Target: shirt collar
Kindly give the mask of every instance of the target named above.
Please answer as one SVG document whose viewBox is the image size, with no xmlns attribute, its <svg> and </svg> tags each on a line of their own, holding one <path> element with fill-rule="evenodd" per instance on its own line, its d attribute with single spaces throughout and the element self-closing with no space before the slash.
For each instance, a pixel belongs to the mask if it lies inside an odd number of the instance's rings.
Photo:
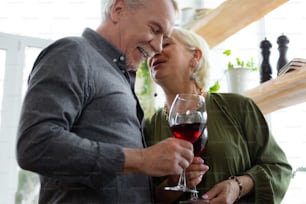
<svg viewBox="0 0 306 204">
<path fill-rule="evenodd" d="M 122 70 L 127 70 L 126 58 L 124 54 L 116 47 L 102 36 L 100 35 L 95 31 L 89 28 L 86 28 L 83 33 L 82 35 L 92 46 L 108 60 L 114 63 Z"/>
<path fill-rule="evenodd" d="M 83 33 L 82 35 L 93 47 L 111 63 L 114 63 L 120 69 L 123 74 L 128 80 L 131 85 L 131 86 L 134 90 L 135 81 L 136 77 L 136 72 L 134 71 L 127 71 L 126 57 L 125 56 L 122 52 L 111 43 L 102 36 L 93 30 L 89 28 L 86 28 Z"/>
</svg>

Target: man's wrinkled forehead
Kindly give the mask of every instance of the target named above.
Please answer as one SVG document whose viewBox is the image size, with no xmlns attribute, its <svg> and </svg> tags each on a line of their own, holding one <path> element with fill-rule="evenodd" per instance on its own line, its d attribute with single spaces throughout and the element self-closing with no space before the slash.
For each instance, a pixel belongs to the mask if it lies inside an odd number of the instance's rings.
<svg viewBox="0 0 306 204">
<path fill-rule="evenodd" d="M 149 3 L 150 8 L 147 9 L 154 9 L 154 13 L 157 15 L 162 26 L 163 32 L 165 36 L 170 36 L 175 25 L 175 23 L 177 16 L 177 8 L 173 5 L 173 1 L 167 0 L 158 0 L 160 2 Z"/>
</svg>

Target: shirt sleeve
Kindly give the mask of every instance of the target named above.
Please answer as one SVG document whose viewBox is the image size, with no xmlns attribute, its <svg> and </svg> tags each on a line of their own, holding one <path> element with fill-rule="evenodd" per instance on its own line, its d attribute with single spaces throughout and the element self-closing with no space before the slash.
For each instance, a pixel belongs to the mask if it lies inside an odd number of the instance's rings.
<svg viewBox="0 0 306 204">
<path fill-rule="evenodd" d="M 280 203 L 286 192 L 290 182 L 292 173 L 292 169 L 288 162 L 285 154 L 277 143 L 269 130 L 269 128 L 263 115 L 255 103 L 250 99 L 246 99 L 246 108 L 244 112 L 245 117 L 241 117 L 243 126 L 242 126 L 248 145 L 249 152 L 252 159 L 252 167 L 244 173 L 251 176 L 255 184 L 255 203 Z"/>
<path fill-rule="evenodd" d="M 65 41 L 66 42 L 57 42 L 42 52 L 35 64 L 29 79 L 28 88 L 23 104 L 18 131 L 17 150 L 17 159 L 19 164 L 22 168 L 36 172 L 42 175 L 63 180 L 67 182 L 73 182 L 82 183 L 93 187 L 105 185 L 113 179 L 123 167 L 124 161 L 124 154 L 120 145 L 105 143 L 81 137 L 74 132 L 73 128 L 84 107 L 91 99 L 89 93 L 93 91 L 89 83 L 90 74 L 84 70 L 86 57 L 82 56 L 75 50 L 81 49 L 73 43 Z"/>
</svg>

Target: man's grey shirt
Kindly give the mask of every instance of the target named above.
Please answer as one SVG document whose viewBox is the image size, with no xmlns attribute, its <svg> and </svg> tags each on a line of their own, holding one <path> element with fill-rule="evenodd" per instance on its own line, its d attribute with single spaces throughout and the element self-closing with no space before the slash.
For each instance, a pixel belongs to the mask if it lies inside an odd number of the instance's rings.
<svg viewBox="0 0 306 204">
<path fill-rule="evenodd" d="M 151 203 L 151 179 L 145 175 L 137 174 L 120 175 L 125 160 L 122 147 L 137 148 L 143 148 L 145 144 L 142 133 L 142 120 L 143 114 L 131 85 L 124 55 L 111 44 L 93 30 L 87 28 L 84 32 L 82 37 L 70 37 L 61 39 L 55 42 L 42 51 L 35 63 L 29 78 L 28 89 L 24 99 L 18 132 L 17 155 L 18 162 L 22 167 L 40 174 L 41 182 L 40 203 L 145 203 Z"/>
</svg>

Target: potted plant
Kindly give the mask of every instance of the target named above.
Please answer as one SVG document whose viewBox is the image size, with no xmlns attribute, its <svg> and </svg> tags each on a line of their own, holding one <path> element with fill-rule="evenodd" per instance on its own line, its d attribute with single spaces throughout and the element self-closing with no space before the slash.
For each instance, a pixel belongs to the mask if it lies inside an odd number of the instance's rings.
<svg viewBox="0 0 306 204">
<path fill-rule="evenodd" d="M 258 68 L 255 63 L 253 58 L 252 56 L 249 60 L 245 61 L 240 58 L 236 57 L 234 62 L 230 61 L 227 64 L 227 68 L 225 71 L 226 78 L 228 90 L 229 92 L 240 93 L 250 88 L 256 84 L 254 83 L 258 84 L 257 80 L 258 76 L 256 76 L 256 74 L 258 70 Z M 231 50 L 226 50 L 222 53 L 228 57 L 231 55 Z"/>
</svg>

